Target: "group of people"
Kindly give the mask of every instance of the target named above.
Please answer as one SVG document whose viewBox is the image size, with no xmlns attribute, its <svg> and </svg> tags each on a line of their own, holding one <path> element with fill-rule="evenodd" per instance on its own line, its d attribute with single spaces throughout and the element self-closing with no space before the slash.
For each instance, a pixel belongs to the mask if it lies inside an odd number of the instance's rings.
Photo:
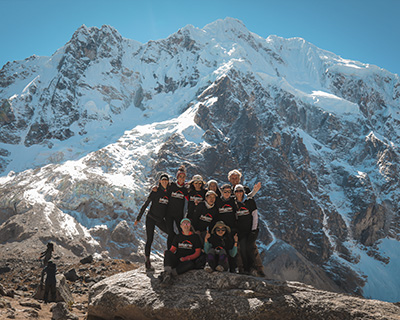
<svg viewBox="0 0 400 320">
<path fill-rule="evenodd" d="M 154 270 L 150 258 L 151 246 L 154 238 L 155 226 L 167 234 L 167 249 L 164 253 L 164 271 L 161 278 L 163 285 L 169 285 L 174 277 L 190 270 L 204 268 L 207 272 L 222 271 L 238 272 L 260 276 L 264 276 L 262 268 L 256 268 L 256 256 L 258 252 L 256 245 L 256 241 L 258 233 L 258 214 L 254 195 L 261 189 L 261 184 L 257 183 L 252 190 L 240 184 L 242 174 L 236 169 L 229 172 L 228 177 L 229 183 L 219 186 L 216 180 L 204 181 L 201 175 L 195 174 L 187 184 L 185 167 L 181 166 L 178 170 L 175 181 L 170 181 L 170 177 L 164 173 L 159 176 L 158 186 L 153 187 L 146 201 L 142 206 L 135 222 L 135 226 L 139 223 L 147 207 L 151 204 L 146 216 L 145 224 L 146 228 L 145 261 L 145 266 L 148 271 Z"/>
</svg>

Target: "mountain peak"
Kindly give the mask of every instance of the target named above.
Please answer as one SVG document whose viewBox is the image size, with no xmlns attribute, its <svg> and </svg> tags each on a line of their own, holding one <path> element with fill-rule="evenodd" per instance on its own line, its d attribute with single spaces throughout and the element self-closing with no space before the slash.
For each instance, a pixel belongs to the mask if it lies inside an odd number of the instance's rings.
<svg viewBox="0 0 400 320">
<path fill-rule="evenodd" d="M 205 31 L 212 34 L 221 35 L 225 35 L 229 33 L 236 35 L 239 33 L 245 33 L 245 34 L 249 33 L 249 31 L 246 27 L 243 22 L 237 19 L 229 17 L 228 17 L 224 19 L 219 19 L 211 23 L 206 25 L 203 29 Z"/>
</svg>

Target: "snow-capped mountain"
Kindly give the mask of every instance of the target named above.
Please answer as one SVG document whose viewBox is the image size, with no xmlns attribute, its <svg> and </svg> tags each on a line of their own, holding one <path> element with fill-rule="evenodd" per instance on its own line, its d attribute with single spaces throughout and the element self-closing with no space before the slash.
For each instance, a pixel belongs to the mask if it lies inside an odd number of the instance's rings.
<svg viewBox="0 0 400 320">
<path fill-rule="evenodd" d="M 227 18 L 207 25 L 202 29 L 186 26 L 166 39 L 143 44 L 121 37 L 113 27 L 89 28 L 83 26 L 76 31 L 69 42 L 50 57 L 34 57 L 6 64 L 0 71 L 0 213 L 0 247 L 3 252 L 23 253 L 21 244 L 38 250 L 49 239 L 54 240 L 63 252 L 78 255 L 88 252 L 133 259 L 143 251 L 144 230 L 132 223 L 158 171 L 165 171 L 174 176 L 180 164 L 186 164 L 190 176 L 199 172 L 204 178 L 227 182 L 227 172 L 236 167 L 243 172 L 245 184 L 251 186 L 259 180 L 263 185 L 256 198 L 261 220 L 259 242 L 268 276 L 278 279 L 299 280 L 323 288 L 361 294 L 367 297 L 391 301 L 400 301 L 400 283 L 396 266 L 400 263 L 399 162 L 400 81 L 398 76 L 378 67 L 348 60 L 318 48 L 300 38 L 285 39 L 275 36 L 263 38 L 251 32 L 238 20 Z M 162 253 L 165 241 L 161 233 L 154 246 L 155 253 Z"/>
</svg>

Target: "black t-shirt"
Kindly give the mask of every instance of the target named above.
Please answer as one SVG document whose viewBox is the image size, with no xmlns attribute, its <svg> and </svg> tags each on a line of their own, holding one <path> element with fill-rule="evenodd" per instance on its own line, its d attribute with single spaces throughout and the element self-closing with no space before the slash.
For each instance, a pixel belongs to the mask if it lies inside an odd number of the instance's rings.
<svg viewBox="0 0 400 320">
<path fill-rule="evenodd" d="M 252 212 L 257 209 L 254 199 L 250 198 L 251 199 L 247 199 L 243 202 L 236 202 L 236 214 L 238 223 L 238 227 L 239 233 L 247 233 L 252 231 L 253 218 L 252 213 Z"/>
<path fill-rule="evenodd" d="M 188 213 L 187 217 L 190 219 L 192 219 L 195 207 L 195 200 L 200 200 L 198 201 L 203 202 L 205 199 L 206 190 L 205 189 L 201 189 L 200 191 L 193 190 L 195 189 L 190 189 L 188 195 L 189 199 L 188 208 Z"/>
<path fill-rule="evenodd" d="M 202 245 L 200 239 L 200 238 L 197 234 L 193 233 L 189 235 L 184 235 L 183 233 L 179 233 L 181 234 L 176 235 L 171 245 L 177 248 L 175 255 L 179 258 L 188 256 L 194 254 L 196 249 L 200 248 L 201 250 Z"/>
<path fill-rule="evenodd" d="M 205 202 L 201 202 L 195 207 L 192 219 L 192 224 L 195 230 L 201 232 L 206 231 L 206 230 L 208 226 L 210 231 L 211 231 L 216 222 L 215 218 L 217 217 L 218 213 L 218 209 L 216 205 L 208 209 Z"/>
<path fill-rule="evenodd" d="M 184 213 L 185 201 L 188 195 L 188 190 L 186 186 L 185 185 L 181 186 L 179 186 L 176 182 L 172 182 L 170 185 L 169 190 L 169 202 L 167 211 L 168 215 L 172 217 L 176 217 L 182 219 L 184 215 Z"/>
<path fill-rule="evenodd" d="M 231 234 L 227 232 L 225 232 L 225 234 L 221 237 L 216 234 L 212 234 L 208 240 L 208 241 L 213 249 L 225 249 L 227 253 L 232 249 L 234 245 L 234 241 Z"/>
<path fill-rule="evenodd" d="M 236 203 L 234 199 L 230 197 L 227 201 L 225 199 L 221 197 L 222 198 L 218 198 L 217 205 L 218 209 L 218 213 L 215 219 L 217 221 L 222 221 L 234 231 L 237 229 L 236 208 Z"/>
<path fill-rule="evenodd" d="M 152 191 L 151 192 L 143 206 L 141 208 L 137 220 L 140 220 L 145 210 L 151 201 L 150 211 L 149 209 L 148 216 L 149 216 L 157 221 L 162 220 L 166 214 L 169 201 L 169 194 L 168 189 L 162 188 L 160 184 L 156 192 Z"/>
</svg>

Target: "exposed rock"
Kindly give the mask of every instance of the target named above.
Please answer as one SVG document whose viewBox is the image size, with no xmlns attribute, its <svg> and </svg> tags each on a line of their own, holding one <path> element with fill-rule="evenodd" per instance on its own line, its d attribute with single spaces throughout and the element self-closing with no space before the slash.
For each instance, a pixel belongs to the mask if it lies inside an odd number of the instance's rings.
<svg viewBox="0 0 400 320">
<path fill-rule="evenodd" d="M 80 319 L 75 315 L 70 312 L 67 307 L 67 304 L 63 302 L 58 302 L 58 303 L 52 306 L 51 308 L 52 316 L 52 320 L 76 320 Z"/>
<path fill-rule="evenodd" d="M 400 308 L 391 303 L 364 299 L 341 294 L 318 290 L 312 287 L 296 282 L 280 282 L 229 273 L 215 273 L 209 274 L 201 270 L 191 271 L 176 278 L 173 284 L 166 288 L 161 287 L 156 275 L 147 274 L 141 269 L 116 275 L 106 279 L 92 286 L 89 293 L 88 319 L 101 319 L 108 320 L 119 318 L 127 320 L 132 319 L 283 319 L 291 320 L 332 319 L 357 319 L 392 320 L 399 319 Z"/>
<path fill-rule="evenodd" d="M 111 239 L 114 241 L 122 243 L 129 243 L 133 241 L 134 235 L 132 230 L 129 226 L 127 222 L 128 221 L 122 220 L 115 228 L 111 234 Z"/>
<path fill-rule="evenodd" d="M 68 272 L 64 273 L 65 278 L 69 281 L 74 282 L 79 279 L 79 277 L 75 269 L 70 269 Z"/>
<path fill-rule="evenodd" d="M 68 286 L 64 275 L 56 275 L 57 284 L 56 285 L 56 302 L 65 302 L 70 303 L 74 301 L 72 295 Z M 33 297 L 34 298 L 40 300 L 44 300 L 44 284 L 43 286 L 39 286 L 36 292 Z"/>
<path fill-rule="evenodd" d="M 89 264 L 93 262 L 93 256 L 91 255 L 88 256 L 80 260 L 80 263 L 83 264 Z"/>
</svg>

